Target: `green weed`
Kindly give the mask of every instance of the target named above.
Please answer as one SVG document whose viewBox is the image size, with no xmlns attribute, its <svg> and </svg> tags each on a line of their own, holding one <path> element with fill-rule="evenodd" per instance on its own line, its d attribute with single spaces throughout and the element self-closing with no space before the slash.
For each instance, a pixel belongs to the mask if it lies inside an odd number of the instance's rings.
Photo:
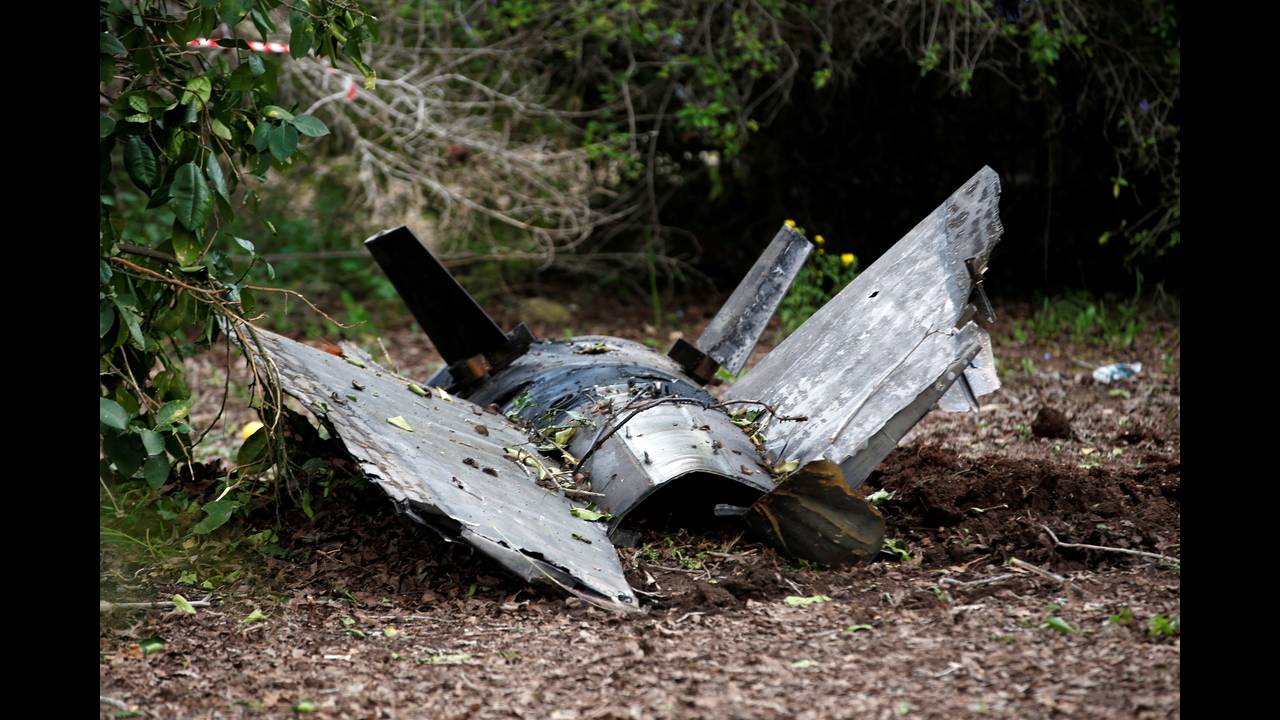
<svg viewBox="0 0 1280 720">
<path fill-rule="evenodd" d="M 895 539 L 884 539 L 881 552 L 894 556 L 900 561 L 910 561 L 912 556 L 903 541 Z"/>
<path fill-rule="evenodd" d="M 1115 350 L 1126 350 L 1131 348 L 1136 337 L 1146 325 L 1142 317 L 1143 305 L 1136 294 L 1134 298 L 1117 300 L 1096 297 L 1084 292 L 1074 292 L 1052 299 L 1043 297 L 1039 309 L 1023 325 L 1021 321 L 1015 322 L 1011 331 L 1012 339 L 1022 344 L 1034 338 L 1043 342 L 1067 337 L 1073 342 Z"/>
<path fill-rule="evenodd" d="M 1109 624 L 1120 625 L 1128 625 L 1134 622 L 1134 617 L 1130 609 L 1127 606 L 1123 607 L 1119 613 L 1109 616 L 1107 621 Z"/>
<path fill-rule="evenodd" d="M 1180 616 L 1175 616 L 1172 618 L 1166 618 L 1161 614 L 1157 614 L 1148 622 L 1148 632 L 1151 637 L 1171 637 L 1180 633 Z"/>
<path fill-rule="evenodd" d="M 793 332 L 828 301 L 846 287 L 858 275 L 858 262 L 856 256 L 850 253 L 840 254 L 827 254 L 824 247 L 825 241 L 819 234 L 813 241 L 819 246 L 794 281 L 789 291 L 780 304 L 778 313 L 785 336 Z"/>
</svg>

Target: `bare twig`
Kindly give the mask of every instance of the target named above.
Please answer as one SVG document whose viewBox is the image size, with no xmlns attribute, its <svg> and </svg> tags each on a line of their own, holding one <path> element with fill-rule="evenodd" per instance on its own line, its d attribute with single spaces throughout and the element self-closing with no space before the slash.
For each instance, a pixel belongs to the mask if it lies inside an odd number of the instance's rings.
<svg viewBox="0 0 1280 720">
<path fill-rule="evenodd" d="M 1060 547 L 1115 552 L 1145 557 L 1180 565 L 1180 559 L 1173 557 L 1151 552 L 1115 547 L 1088 544 L 1063 542 L 1045 525 L 1041 526 L 1049 535 L 1056 547 Z"/>
<path fill-rule="evenodd" d="M 100 612 L 110 612 L 116 610 L 147 609 L 171 609 L 177 606 L 171 601 L 139 602 L 122 602 L 118 603 L 100 600 Z M 212 604 L 207 600 L 196 600 L 189 603 L 192 607 L 208 607 Z"/>
<path fill-rule="evenodd" d="M 179 262 L 175 256 L 145 247 L 127 243 L 119 243 L 118 248 L 122 252 L 150 258 L 178 266 Z"/>
<path fill-rule="evenodd" d="M 566 497 L 581 498 L 605 497 L 604 493 L 595 492 L 571 488 L 566 488 L 562 490 Z"/>
<path fill-rule="evenodd" d="M 285 294 L 293 296 L 303 301 L 306 305 L 332 323 L 340 328 L 347 329 L 354 327 L 361 323 L 351 324 L 345 324 L 333 318 L 321 310 L 302 294 L 290 289 L 276 288 L 246 284 L 244 288 L 264 292 L 269 292 Z"/>
<path fill-rule="evenodd" d="M 1051 581 L 1061 584 L 1065 584 L 1068 579 L 1032 564 L 1016 558 L 1012 558 L 1007 562 L 1010 566 L 1031 572 Z"/>
<path fill-rule="evenodd" d="M 392 372 L 398 375 L 400 372 L 398 366 L 390 355 L 390 354 L 381 336 L 377 336 L 376 340 L 383 353 L 388 365 Z"/>
<path fill-rule="evenodd" d="M 122 701 L 105 695 L 100 695 L 100 704 L 104 704 L 109 705 L 123 711 L 126 711 L 130 710 L 129 706 Z"/>
<path fill-rule="evenodd" d="M 788 578 L 782 577 L 781 579 L 795 591 L 799 595 L 803 596 L 805 593 L 797 584 Z"/>
<path fill-rule="evenodd" d="M 962 588 L 970 588 L 993 584 L 1016 578 L 1020 576 L 1013 574 L 1003 574 L 992 577 L 979 579 L 972 581 L 960 581 L 950 577 L 944 577 L 940 579 L 939 585 L 953 585 Z"/>
</svg>

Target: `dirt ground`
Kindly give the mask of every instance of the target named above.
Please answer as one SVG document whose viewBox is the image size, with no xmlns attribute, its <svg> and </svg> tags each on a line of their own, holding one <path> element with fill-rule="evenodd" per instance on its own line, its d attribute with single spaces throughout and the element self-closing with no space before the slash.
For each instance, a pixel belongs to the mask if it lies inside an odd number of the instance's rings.
<svg viewBox="0 0 1280 720">
<path fill-rule="evenodd" d="M 871 563 L 846 569 L 817 569 L 788 561 L 733 531 L 649 533 L 639 547 L 619 549 L 633 587 L 642 592 L 645 612 L 620 616 L 510 578 L 479 556 L 395 515 L 376 487 L 340 485 L 317 508 L 313 521 L 296 510 L 284 511 L 275 554 L 235 554 L 241 578 L 204 591 L 179 579 L 188 566 L 175 559 L 104 579 L 103 598 L 115 601 L 211 597 L 193 616 L 156 610 L 104 613 L 100 640 L 102 716 L 173 718 L 269 717 L 440 718 L 1058 718 L 1179 718 L 1181 635 L 1152 632 L 1152 618 L 1181 618 L 1178 565 L 1120 551 L 1057 547 L 1053 541 L 1180 556 L 1180 357 L 1176 327 L 1150 320 L 1130 350 L 1118 354 L 1068 340 L 1013 341 L 1008 328 L 1031 309 L 1010 304 L 992 332 L 1005 386 L 976 415 L 934 413 L 921 422 L 863 487 L 892 493 L 882 504 L 894 548 Z M 576 320 L 578 329 L 642 339 L 656 334 L 641 318 L 597 307 L 599 320 Z M 388 353 L 401 368 L 425 368 L 435 357 L 422 337 L 400 331 L 384 336 Z M 212 357 L 192 361 L 211 406 L 193 412 L 194 425 L 212 419 L 223 388 Z M 1092 383 L 1089 366 L 1133 359 L 1145 364 L 1138 379 L 1108 386 Z M 211 439 L 232 438 L 249 413 L 232 403 Z M 684 328 L 692 336 L 715 308 L 689 307 Z M 212 545 L 189 548 L 207 563 L 232 562 Z M 139 644 L 158 636 L 164 651 L 144 654 Z M 266 620 L 244 622 L 257 609 Z M 537 327 L 556 337 L 561 328 Z"/>
</svg>

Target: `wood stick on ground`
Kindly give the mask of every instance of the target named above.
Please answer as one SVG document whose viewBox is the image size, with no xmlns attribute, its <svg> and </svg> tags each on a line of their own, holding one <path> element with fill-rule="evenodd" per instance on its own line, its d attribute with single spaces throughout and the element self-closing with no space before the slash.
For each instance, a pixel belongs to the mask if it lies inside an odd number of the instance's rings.
<svg viewBox="0 0 1280 720">
<path fill-rule="evenodd" d="M 1020 576 L 1013 574 L 1002 574 L 997 576 L 970 581 L 962 581 L 949 577 L 943 577 L 938 583 L 942 585 L 953 585 L 962 588 L 976 587 L 984 585 L 992 584 L 1015 578 Z"/>
<path fill-rule="evenodd" d="M 710 551 L 705 552 L 708 556 L 726 559 L 735 559 L 748 557 L 755 554 L 755 549 L 736 553 L 730 553 Z"/>
<path fill-rule="evenodd" d="M 383 353 L 385 358 L 393 373 L 400 374 L 400 371 L 397 365 L 390 355 L 385 344 L 381 336 L 377 336 L 377 342 Z"/>
<path fill-rule="evenodd" d="M 1140 556 L 1164 561 L 1180 565 L 1180 559 L 1173 557 L 1155 553 L 1124 548 L 1077 543 L 1069 543 L 1061 541 L 1046 524 L 1041 526 L 1049 535 L 1056 547 L 1062 547 L 1115 552 Z"/>
<path fill-rule="evenodd" d="M 783 577 L 782 580 L 787 584 L 795 591 L 798 596 L 804 596 L 805 592 L 795 583 L 788 578 Z"/>
<path fill-rule="evenodd" d="M 570 488 L 566 488 L 564 491 L 565 496 L 569 497 L 580 498 L 604 497 L 604 493 L 600 493 L 596 492 Z"/>
<path fill-rule="evenodd" d="M 174 602 L 170 601 L 144 602 L 127 602 L 115 603 L 107 601 L 100 601 L 100 612 L 107 612 L 122 609 L 149 609 L 172 608 L 176 607 Z M 209 607 L 211 603 L 207 600 L 198 600 L 188 603 L 193 607 Z"/>
<path fill-rule="evenodd" d="M 1065 584 L 1068 579 L 1032 564 L 1016 558 L 1010 558 L 1009 565 L 1014 567 L 1032 572 L 1044 578 L 1060 584 Z"/>
</svg>

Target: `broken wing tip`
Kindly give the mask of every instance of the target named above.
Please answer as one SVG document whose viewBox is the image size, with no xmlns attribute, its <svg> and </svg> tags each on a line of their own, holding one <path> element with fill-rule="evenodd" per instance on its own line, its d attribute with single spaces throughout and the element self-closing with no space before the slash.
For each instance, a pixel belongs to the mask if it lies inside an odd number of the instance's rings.
<svg viewBox="0 0 1280 720">
<path fill-rule="evenodd" d="M 999 174 L 989 165 L 984 164 L 974 176 L 975 180 L 993 183 L 998 194 L 1001 190 L 1001 184 Z"/>
<path fill-rule="evenodd" d="M 949 197 L 944 204 L 948 218 L 947 232 L 962 247 L 983 265 L 992 248 L 1002 239 L 1004 228 L 999 212 L 999 202 L 1001 194 L 1001 184 L 998 174 L 988 165 L 983 165 L 980 170 Z M 955 224 L 950 223 L 955 216 Z"/>
</svg>

